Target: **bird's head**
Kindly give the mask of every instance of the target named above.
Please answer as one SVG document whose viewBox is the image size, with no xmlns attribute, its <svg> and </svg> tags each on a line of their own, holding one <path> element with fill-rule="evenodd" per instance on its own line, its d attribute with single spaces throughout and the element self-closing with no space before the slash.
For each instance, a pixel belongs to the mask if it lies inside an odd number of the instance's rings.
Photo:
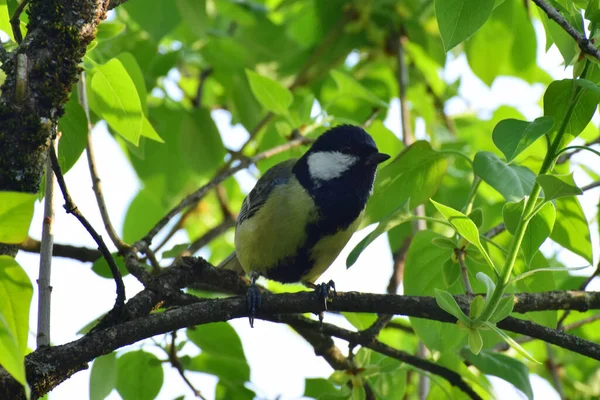
<svg viewBox="0 0 600 400">
<path fill-rule="evenodd" d="M 373 138 L 360 127 L 349 125 L 340 125 L 329 130 L 320 136 L 313 144 L 309 150 L 302 158 L 300 164 L 305 164 L 305 171 L 303 171 L 315 186 L 320 186 L 325 183 L 345 178 L 352 179 L 361 177 L 370 178 L 371 182 L 374 177 L 377 165 L 387 160 L 391 156 L 379 152 Z"/>
</svg>

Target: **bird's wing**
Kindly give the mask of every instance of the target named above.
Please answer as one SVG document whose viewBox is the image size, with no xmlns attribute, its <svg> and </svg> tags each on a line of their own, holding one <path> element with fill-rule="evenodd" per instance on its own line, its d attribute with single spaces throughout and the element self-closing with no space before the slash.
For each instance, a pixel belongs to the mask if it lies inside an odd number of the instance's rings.
<svg viewBox="0 0 600 400">
<path fill-rule="evenodd" d="M 245 220 L 253 216 L 262 206 L 266 201 L 271 191 L 276 187 L 287 183 L 292 174 L 292 169 L 296 161 L 295 159 L 291 159 L 278 164 L 269 169 L 258 181 L 252 190 L 244 200 L 239 214 L 237 218 L 236 224 L 239 225 Z"/>
<path fill-rule="evenodd" d="M 241 275 L 245 273 L 239 261 L 235 252 L 231 254 L 216 267 L 234 271 Z"/>
</svg>

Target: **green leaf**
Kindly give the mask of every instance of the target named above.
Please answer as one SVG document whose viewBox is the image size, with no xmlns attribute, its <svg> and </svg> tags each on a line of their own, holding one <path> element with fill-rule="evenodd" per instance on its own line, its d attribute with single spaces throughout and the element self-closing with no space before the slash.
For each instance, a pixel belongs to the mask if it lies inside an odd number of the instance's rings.
<svg viewBox="0 0 600 400">
<path fill-rule="evenodd" d="M 471 301 L 469 311 L 469 317 L 472 319 L 479 317 L 485 306 L 485 301 L 483 297 L 484 296 L 478 295 Z"/>
<path fill-rule="evenodd" d="M 488 261 L 489 265 L 493 267 L 493 263 L 489 257 L 485 249 L 482 245 L 480 240 L 478 228 L 472 220 L 464 214 L 452 208 L 436 202 L 434 200 L 430 200 L 436 208 L 442 215 L 455 229 L 458 233 L 460 235 L 472 244 L 477 247 L 484 257 Z"/>
<path fill-rule="evenodd" d="M 222 165 L 226 152 L 218 129 L 209 111 L 204 108 L 193 110 L 186 114 L 182 122 L 181 139 L 181 147 L 180 151 L 188 165 L 190 165 L 192 169 L 200 174 L 211 174 Z"/>
<path fill-rule="evenodd" d="M 545 29 L 546 33 L 547 50 L 554 43 L 563 57 L 564 61 L 564 65 L 570 65 L 572 61 L 578 53 L 577 44 L 567 32 L 559 25 L 555 21 L 548 18 L 545 12 L 537 12 Z"/>
<path fill-rule="evenodd" d="M 559 198 L 554 201 L 556 208 L 556 220 L 550 238 L 557 243 L 565 248 L 582 257 L 589 263 L 593 263 L 592 247 L 589 226 L 585 215 L 577 197 L 572 196 Z"/>
<path fill-rule="evenodd" d="M 379 170 L 376 178 L 374 192 L 368 203 L 363 224 L 365 226 L 371 223 L 380 221 L 385 217 L 398 208 L 398 206 L 410 198 L 410 209 L 425 202 L 434 195 L 441 183 L 448 165 L 444 155 L 432 149 L 430 144 L 425 141 L 418 141 L 408 147 L 393 160 Z"/>
<path fill-rule="evenodd" d="M 223 354 L 204 352 L 194 357 L 182 356 L 182 363 L 186 370 L 201 372 L 217 376 L 225 381 L 233 383 L 242 384 L 250 380 L 250 369 L 246 361 Z"/>
<path fill-rule="evenodd" d="M 543 243 L 550 235 L 554 226 L 556 218 L 556 212 L 553 202 L 548 202 L 531 218 L 525 232 L 521 246 L 527 265 L 531 264 L 532 259 Z M 514 235 L 516 231 L 518 223 L 522 216 L 525 200 L 521 200 L 519 203 L 507 202 L 503 208 L 503 216 L 506 227 L 509 232 Z"/>
<path fill-rule="evenodd" d="M 180 14 L 173 4 L 172 0 L 158 0 L 154 2 L 152 7 L 148 7 L 148 3 L 144 0 L 129 0 L 122 7 L 127 13 L 141 28 L 147 32 L 154 41 L 158 43 L 163 37 L 174 29 L 179 23 L 181 19 Z"/>
<path fill-rule="evenodd" d="M 472 353 L 476 355 L 479 354 L 483 346 L 483 339 L 478 329 L 469 329 L 468 334 L 468 346 Z"/>
<path fill-rule="evenodd" d="M 496 7 L 488 21 L 465 43 L 465 52 L 472 71 L 487 85 L 491 87 L 496 78 L 503 75 L 520 78 L 531 84 L 538 82 L 549 84 L 552 78 L 536 64 L 536 53 L 537 45 L 536 34 L 530 17 L 527 11 L 520 3 L 513 1 L 507 1 Z"/>
<path fill-rule="evenodd" d="M 454 262 L 452 259 L 449 259 L 443 264 L 442 269 L 444 282 L 448 288 L 457 281 L 460 276 L 460 268 L 459 264 Z"/>
<path fill-rule="evenodd" d="M 58 142 L 58 150 L 57 155 L 63 174 L 70 170 L 80 157 L 86 147 L 88 130 L 88 125 L 86 116 L 84 110 L 78 102 L 75 90 L 70 99 L 65 106 L 65 114 L 59 119 L 58 128 L 61 132 L 61 136 Z"/>
<path fill-rule="evenodd" d="M 456 230 L 462 237 L 479 248 L 481 244 L 477 227 L 474 222 L 461 212 L 432 200 L 431 201 L 432 203 L 440 213 Z"/>
<path fill-rule="evenodd" d="M 208 26 L 206 11 L 206 0 L 176 0 L 176 4 L 183 20 L 192 32 L 199 38 L 203 37 Z"/>
<path fill-rule="evenodd" d="M 495 289 L 496 285 L 490 277 L 484 273 L 480 272 L 476 274 L 476 278 L 485 285 L 486 289 L 486 302 L 488 301 Z"/>
<path fill-rule="evenodd" d="M 402 397 L 406 389 L 406 378 L 407 368 L 403 367 L 401 362 L 386 356 L 371 351 L 369 367 L 374 369 L 375 373 L 367 377 L 367 381 L 375 394 L 375 398 L 379 400 L 394 400 Z"/>
<path fill-rule="evenodd" d="M 201 349 L 205 353 L 209 353 L 226 356 L 244 361 L 246 360 L 241 341 L 237 333 L 230 324 L 223 322 L 214 323 L 196 326 L 192 328 L 188 328 L 186 332 L 189 339 Z"/>
<path fill-rule="evenodd" d="M 435 246 L 442 248 L 451 249 L 455 249 L 457 246 L 456 242 L 446 237 L 441 237 L 437 238 L 434 238 L 431 243 Z"/>
<path fill-rule="evenodd" d="M 508 201 L 519 201 L 529 194 L 534 184 L 536 175 L 528 168 L 516 165 L 508 165 L 498 158 L 494 153 L 482 151 L 476 154 L 474 160 L 474 172 L 488 184 L 496 190 Z"/>
<path fill-rule="evenodd" d="M 126 353 L 122 355 L 117 359 L 116 366 L 116 388 L 118 392 L 124 400 L 153 400 L 159 393 L 163 383 L 163 371 L 161 362 L 155 355 L 139 350 Z"/>
<path fill-rule="evenodd" d="M 506 119 L 499 122 L 494 129 L 492 135 L 494 143 L 504 154 L 507 162 L 510 162 L 539 138 L 551 130 L 554 122 L 552 117 L 541 117 L 531 122 L 512 119 Z"/>
<path fill-rule="evenodd" d="M 252 400 L 256 398 L 256 394 L 251 390 L 247 388 L 242 384 L 230 382 L 222 379 L 220 379 L 216 387 L 215 392 L 215 400 L 227 400 L 231 399 L 242 400 Z"/>
<path fill-rule="evenodd" d="M 469 327 L 470 320 L 464 313 L 454 298 L 451 294 L 443 290 L 435 289 L 435 294 L 436 302 L 440 308 L 457 318 L 461 322 L 465 325 Z"/>
<path fill-rule="evenodd" d="M 512 311 L 514 307 L 514 295 L 510 294 L 503 297 L 501 299 L 489 320 L 492 323 L 496 323 L 504 319 L 509 316 Z"/>
<path fill-rule="evenodd" d="M 543 100 L 544 106 L 544 115 L 554 117 L 554 125 L 553 129 L 557 130 L 564 120 L 570 104 L 575 84 L 573 79 L 563 79 L 565 80 L 555 81 L 550 84 L 546 90 Z M 572 113 L 565 127 L 565 136 L 564 143 L 568 142 L 579 135 L 585 128 L 593 116 L 600 99 L 600 93 L 583 88 Z"/>
<path fill-rule="evenodd" d="M 236 332 L 228 323 L 222 322 L 196 326 L 187 330 L 187 337 L 202 350 L 201 354 L 190 359 L 186 367 L 193 370 L 209 373 L 218 376 L 223 379 L 234 382 L 242 383 L 250 380 L 250 368 L 247 362 L 240 339 Z"/>
<path fill-rule="evenodd" d="M 144 236 L 155 224 L 159 219 L 163 217 L 166 210 L 154 197 L 150 190 L 145 188 L 141 190 L 131 202 L 128 208 L 123 225 L 123 240 L 128 243 L 132 243 Z"/>
<path fill-rule="evenodd" d="M 171 249 L 167 250 L 162 253 L 162 258 L 175 258 L 178 256 L 185 250 L 189 247 L 190 243 L 180 243 L 182 244 L 177 244 L 172 247 Z"/>
<path fill-rule="evenodd" d="M 143 72 L 137 62 L 136 58 L 130 53 L 124 52 L 126 53 L 120 53 L 116 58 L 120 61 L 135 85 L 141 104 L 144 115 L 147 115 L 148 111 L 147 102 L 147 92 L 145 84 Z M 145 136 L 142 132 L 142 136 Z"/>
<path fill-rule="evenodd" d="M 353 326 L 359 330 L 363 330 L 368 328 L 377 320 L 377 315 L 368 313 L 362 313 L 342 312 L 342 314 Z"/>
<path fill-rule="evenodd" d="M 340 97 L 343 95 L 360 99 L 365 101 L 376 107 L 388 108 L 390 106 L 362 85 L 351 76 L 340 71 L 332 70 L 330 73 L 338 88 Z"/>
<path fill-rule="evenodd" d="M 573 171 L 569 174 L 561 175 L 549 175 L 545 174 L 537 176 L 536 180 L 541 187 L 543 188 L 545 201 L 549 201 L 561 197 L 582 195 L 583 191 L 575 184 L 573 177 Z"/>
<path fill-rule="evenodd" d="M 468 216 L 474 223 L 479 230 L 482 225 L 483 225 L 484 218 L 483 214 L 483 210 L 480 208 L 474 208 Z"/>
<path fill-rule="evenodd" d="M 399 225 L 412 220 L 413 216 L 409 207 L 409 201 L 407 200 L 394 211 L 382 220 L 374 230 L 356 245 L 354 249 L 350 253 L 347 258 L 346 263 L 347 269 L 355 263 L 362 252 L 378 237 L 382 234 Z"/>
<path fill-rule="evenodd" d="M 34 203 L 37 198 L 37 194 L 33 194 L 20 192 L 0 191 L 0 243 L 12 243 L 17 244 L 22 242 L 27 239 L 29 228 L 33 215 L 34 207 Z"/>
<path fill-rule="evenodd" d="M 503 354 L 496 353 L 486 350 L 484 350 L 477 355 L 465 351 L 461 351 L 461 355 L 471 364 L 478 368 L 482 373 L 499 377 L 512 384 L 526 395 L 529 400 L 533 400 L 533 393 L 529 378 L 529 371 L 525 364 L 515 358 L 507 356 Z"/>
<path fill-rule="evenodd" d="M 503 331 L 494 324 L 490 322 L 485 322 L 484 325 L 495 332 L 499 336 L 516 351 L 522 356 L 531 361 L 538 364 L 542 364 L 531 356 L 522 346 Z"/>
<path fill-rule="evenodd" d="M 26 354 L 28 350 L 27 344 L 29 321 L 29 314 L 30 306 L 33 290 L 31 282 L 22 267 L 18 264 L 14 258 L 8 256 L 0 255 L 0 300 L 0 313 L 4 318 L 5 322 L 17 343 L 22 356 Z"/>
<path fill-rule="evenodd" d="M 90 375 L 90 400 L 104 400 L 112 391 L 116 385 L 116 372 L 117 364 L 116 353 L 113 352 L 106 355 L 96 358 L 93 363 Z"/>
<path fill-rule="evenodd" d="M 138 145 L 140 136 L 145 136 L 151 139 L 161 142 L 162 140 L 144 115 L 139 93 L 133 80 L 121 61 L 116 57 L 104 64 L 94 67 L 90 85 L 92 94 L 89 98 L 90 106 L 96 113 L 106 120 L 109 125 L 124 138 L 133 144 Z"/>
<path fill-rule="evenodd" d="M 478 30 L 484 24 L 491 14 L 494 6 L 494 0 L 435 0 L 434 5 L 439 28 L 445 50 L 448 51 L 466 39 Z"/>
<path fill-rule="evenodd" d="M 347 398 L 347 396 L 329 380 L 322 378 L 305 378 L 305 387 L 303 396 L 316 399 L 341 398 Z"/>
<path fill-rule="evenodd" d="M 126 25 L 120 22 L 104 22 L 100 24 L 99 23 L 96 35 L 96 39 L 105 41 L 114 37 L 118 35 L 124 31 L 126 27 Z"/>
<path fill-rule="evenodd" d="M 246 69 L 246 74 L 248 78 L 252 92 L 256 98 L 264 108 L 278 115 L 287 115 L 290 113 L 288 109 L 293 100 L 293 96 L 290 90 L 277 81 L 267 77 L 260 75 L 253 71 Z"/>
<path fill-rule="evenodd" d="M 24 355 L 19 348 L 20 347 L 0 309 L 0 366 L 4 368 L 11 376 L 25 388 L 26 392 L 29 392 L 29 388 L 26 379 L 24 360 Z"/>
<path fill-rule="evenodd" d="M 109 279 L 114 279 L 108 263 L 105 258 L 102 256 L 92 263 L 92 271 L 98 275 L 104 278 Z M 116 252 L 111 254 L 115 261 L 116 265 L 122 276 L 125 276 L 129 274 L 129 272 L 125 264 L 123 257 Z"/>
<path fill-rule="evenodd" d="M 413 238 L 406 256 L 404 279 L 404 285 L 405 295 L 434 296 L 436 288 L 441 288 L 444 284 L 442 273 L 440 266 L 451 257 L 453 250 L 431 246 L 432 239 L 443 236 L 431 231 L 419 231 Z M 467 334 L 456 325 L 410 317 L 410 321 L 418 338 L 422 340 L 428 348 L 442 352 L 451 351 L 462 345 Z M 457 285 L 451 289 L 455 293 L 459 293 L 462 289 Z"/>
</svg>

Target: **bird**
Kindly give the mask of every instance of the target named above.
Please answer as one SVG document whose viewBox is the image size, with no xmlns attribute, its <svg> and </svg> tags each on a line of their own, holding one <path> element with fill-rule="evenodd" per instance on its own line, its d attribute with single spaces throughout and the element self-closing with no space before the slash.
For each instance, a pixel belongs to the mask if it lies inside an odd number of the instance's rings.
<svg viewBox="0 0 600 400">
<path fill-rule="evenodd" d="M 373 138 L 361 127 L 350 125 L 338 125 L 326 131 L 316 139 L 307 152 L 297 159 L 291 159 L 277 164 L 265 172 L 244 200 L 235 225 L 235 252 L 220 265 L 226 269 L 241 270 L 250 275 L 251 281 L 247 296 L 251 327 L 260 304 L 260 293 L 254 282 L 260 276 L 283 283 L 302 283 L 316 290 L 326 309 L 327 294 L 336 287 L 333 281 L 315 286 L 315 281 L 322 275 L 338 256 L 360 224 L 368 200 L 373 190 L 377 166 L 391 157 L 379 151 Z"/>
</svg>

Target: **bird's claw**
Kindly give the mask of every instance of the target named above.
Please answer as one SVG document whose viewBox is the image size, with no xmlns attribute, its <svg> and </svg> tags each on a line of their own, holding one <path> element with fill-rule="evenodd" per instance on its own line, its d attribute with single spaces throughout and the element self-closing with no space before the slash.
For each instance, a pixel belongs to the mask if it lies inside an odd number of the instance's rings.
<svg viewBox="0 0 600 400">
<path fill-rule="evenodd" d="M 257 277 L 253 275 L 251 284 L 248 289 L 246 294 L 247 302 L 247 308 L 249 315 L 249 321 L 251 328 L 253 328 L 254 322 L 255 317 L 260 309 L 261 303 L 261 293 L 257 286 L 255 282 Z"/>
<path fill-rule="evenodd" d="M 335 284 L 333 280 L 330 280 L 329 282 L 316 285 L 315 290 L 319 303 L 322 304 L 322 311 L 318 313 L 320 324 L 320 330 L 323 328 L 324 311 L 327 311 L 327 302 L 330 297 L 331 299 L 330 292 L 334 293 L 333 294 L 334 297 L 336 294 Z"/>
</svg>

